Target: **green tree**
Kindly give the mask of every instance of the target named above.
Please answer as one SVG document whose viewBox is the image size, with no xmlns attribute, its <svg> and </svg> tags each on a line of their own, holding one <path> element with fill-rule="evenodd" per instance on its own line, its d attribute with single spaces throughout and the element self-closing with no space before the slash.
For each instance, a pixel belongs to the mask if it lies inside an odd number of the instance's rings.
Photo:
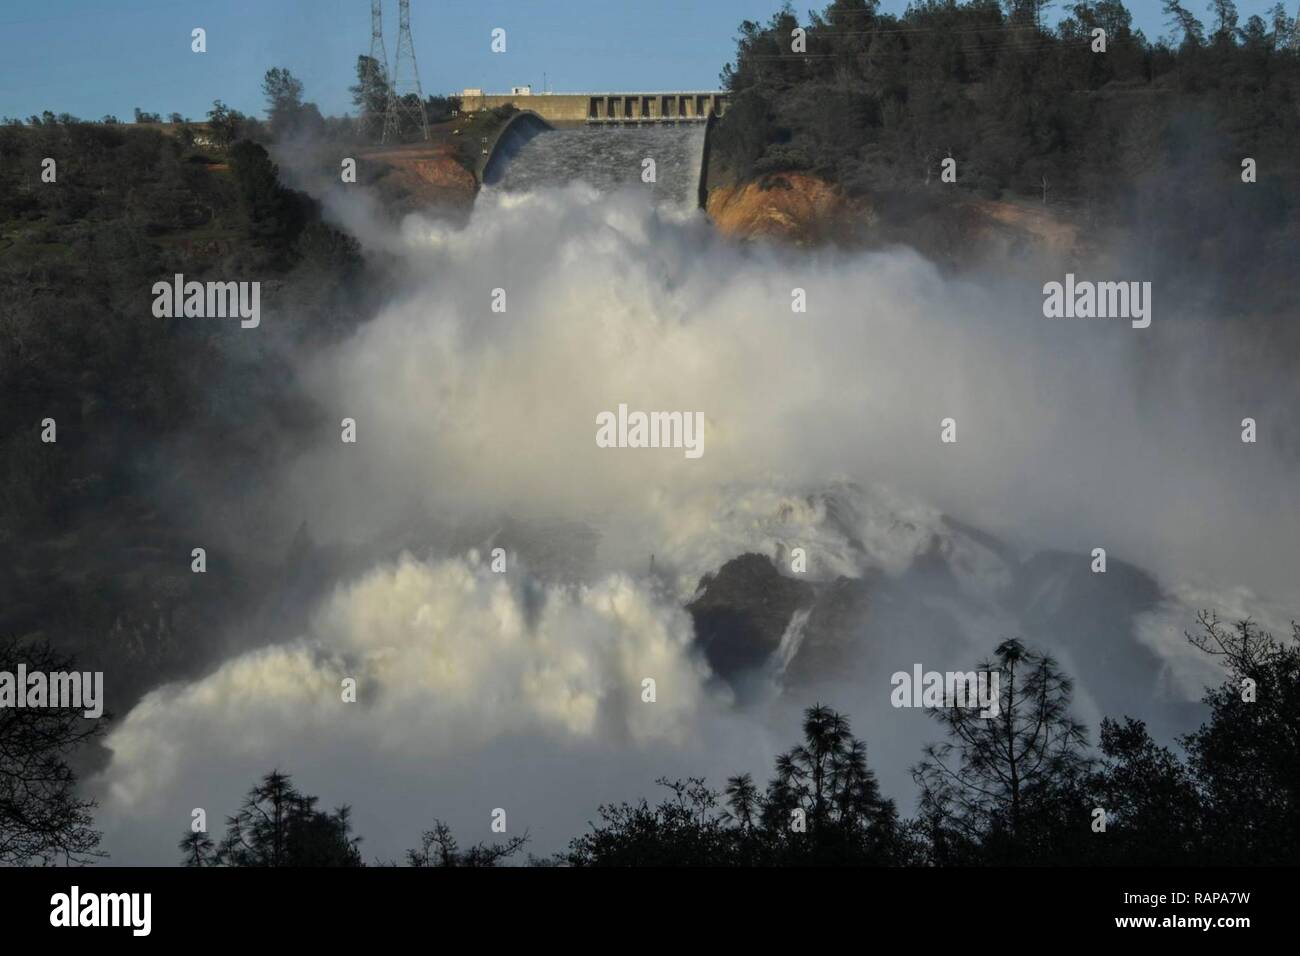
<svg viewBox="0 0 1300 956">
<path fill-rule="evenodd" d="M 932 713 L 946 729 L 951 740 L 924 748 L 925 759 L 913 769 L 913 778 L 921 789 L 920 812 L 940 857 L 936 862 L 1024 863 L 1049 861 L 1069 851 L 1065 844 L 1088 831 L 1087 802 L 1082 790 L 1090 765 L 1085 728 L 1070 715 L 1072 683 L 1052 658 L 1028 650 L 1019 640 L 1010 639 L 997 646 L 992 660 L 983 662 L 979 669 L 998 676 L 998 709 L 995 716 L 980 717 L 981 710 L 950 701 Z M 961 859 L 969 852 L 978 854 L 977 859 Z"/>
<path fill-rule="evenodd" d="M 591 832 L 571 841 L 564 861 L 575 866 L 722 866 L 737 862 L 736 832 L 728 827 L 718 808 L 718 794 L 700 778 L 672 781 L 661 777 L 656 783 L 669 789 L 670 795 L 652 808 L 644 798 L 637 803 L 605 804 L 598 809 L 600 821 L 592 824 Z"/>
<path fill-rule="evenodd" d="M 1204 45 L 1205 35 L 1203 24 L 1177 0 L 1165 0 L 1163 9 L 1169 19 L 1169 23 L 1179 29 L 1182 33 L 1184 47 L 1199 47 Z"/>
<path fill-rule="evenodd" d="M 724 793 L 729 811 L 726 815 L 727 819 L 734 822 L 745 832 L 751 831 L 755 825 L 762 808 L 762 795 L 754 782 L 751 774 L 746 773 L 728 778 Z"/>
<path fill-rule="evenodd" d="M 265 147 L 244 139 L 230 150 L 232 172 L 250 225 L 250 231 L 253 236 L 287 243 L 296 239 L 308 221 L 314 218 L 311 201 L 280 185 L 278 167 L 271 161 Z"/>
<path fill-rule="evenodd" d="M 362 865 L 358 848 L 360 838 L 352 836 L 350 809 L 345 806 L 328 813 L 316 809 L 318 798 L 301 793 L 293 786 L 290 775 L 272 771 L 250 790 L 241 808 L 227 820 L 227 832 L 211 859 L 217 865 L 244 867 L 353 867 Z M 180 845 L 191 860 L 196 850 L 190 834 Z"/>
<path fill-rule="evenodd" d="M 1127 865 L 1192 865 L 1203 859 L 1204 829 L 1201 797 L 1188 768 L 1173 751 L 1155 744 L 1142 721 L 1127 717 L 1122 723 L 1108 718 L 1102 721 L 1100 739 L 1103 756 L 1094 782 L 1095 804 L 1106 812 L 1105 862 Z"/>
<path fill-rule="evenodd" d="M 1215 15 L 1214 29 L 1212 37 L 1216 43 L 1225 44 L 1231 44 L 1236 38 L 1239 18 L 1236 6 L 1233 0 L 1210 0 L 1209 8 Z"/>
<path fill-rule="evenodd" d="M 205 832 L 190 832 L 177 844 L 184 856 L 184 865 L 188 867 L 199 867 L 216 865 L 216 855 L 215 844 Z"/>
<path fill-rule="evenodd" d="M 1190 766 L 1205 801 L 1204 829 L 1221 862 L 1241 864 L 1294 864 L 1300 860 L 1300 625 L 1293 623 L 1290 641 L 1280 641 L 1248 619 L 1227 626 L 1209 611 L 1198 615 L 1199 631 L 1186 635 L 1192 644 L 1221 661 L 1227 670 L 1228 680 L 1205 695 L 1211 717 L 1196 731 L 1182 739 Z"/>
<path fill-rule="evenodd" d="M 714 866 L 808 864 L 899 864 L 917 859 L 916 840 L 898 821 L 894 805 L 881 797 L 874 775 L 865 764 L 865 744 L 853 737 L 846 717 L 820 704 L 805 711 L 803 743 L 777 758 L 776 774 L 763 794 L 748 773 L 729 778 L 723 795 L 709 787 L 702 778 L 656 781 L 671 792 L 655 807 L 645 801 L 602 806 L 591 832 L 572 841 L 564 860 L 578 866 Z M 726 810 L 719 805 L 725 795 Z"/>
<path fill-rule="evenodd" d="M 267 71 L 263 78 L 262 89 L 267 102 L 266 114 L 273 131 L 277 136 L 291 134 L 297 128 L 304 105 L 302 100 L 303 84 L 292 75 L 288 69 L 276 67 Z"/>
<path fill-rule="evenodd" d="M 835 863 L 896 863 L 902 849 L 895 804 L 881 796 L 875 775 L 866 765 L 866 744 L 852 734 L 847 717 L 819 703 L 805 711 L 803 724 L 804 742 L 777 757 L 774 776 L 768 786 L 761 814 L 769 847 L 780 862 Z M 803 833 L 794 828 L 796 811 L 800 811 L 807 830 Z"/>
<path fill-rule="evenodd" d="M 1300 43 L 1300 29 L 1297 19 L 1290 17 L 1287 13 L 1284 4 L 1279 2 L 1269 11 L 1270 23 L 1272 27 L 1272 38 L 1274 50 L 1296 50 Z"/>
<path fill-rule="evenodd" d="M 413 867 L 460 867 L 481 868 L 498 866 L 521 849 L 529 841 L 527 833 L 509 839 L 503 843 L 479 843 L 467 850 L 461 850 L 448 824 L 435 819 L 433 829 L 422 832 L 420 848 L 407 850 L 407 864 Z"/>
<path fill-rule="evenodd" d="M 72 753 L 104 731 L 103 719 L 86 719 L 81 710 L 64 708 L 0 706 L 0 865 L 78 865 L 104 856 L 98 849 L 102 834 L 93 828 L 92 811 L 97 805 L 76 795 L 77 777 L 67 760 Z M 19 664 L 25 664 L 29 672 L 74 672 L 76 662 L 43 642 L 26 642 L 11 638 L 0 641 L 0 672 L 15 673 Z"/>
<path fill-rule="evenodd" d="M 222 146 L 228 146 L 239 138 L 244 124 L 244 117 L 239 112 L 228 107 L 219 100 L 214 100 L 213 107 L 207 114 L 209 125 L 216 143 Z"/>
</svg>

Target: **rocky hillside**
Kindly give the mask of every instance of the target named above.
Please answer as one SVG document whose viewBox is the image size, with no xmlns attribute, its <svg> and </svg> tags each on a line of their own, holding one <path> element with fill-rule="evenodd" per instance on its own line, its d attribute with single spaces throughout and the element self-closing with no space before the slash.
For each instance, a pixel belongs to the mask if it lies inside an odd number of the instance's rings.
<svg viewBox="0 0 1300 956">
<path fill-rule="evenodd" d="M 459 152 L 453 145 L 435 144 L 382 149 L 365 153 L 361 162 L 370 169 L 363 175 L 378 191 L 386 206 L 398 214 L 432 207 L 453 214 L 466 214 L 473 203 L 478 187 L 476 179 L 459 158 Z"/>
<path fill-rule="evenodd" d="M 724 235 L 743 241 L 768 240 L 803 245 L 830 243 L 857 246 L 883 246 L 895 243 L 911 245 L 932 258 L 956 266 L 1003 260 L 1030 251 L 1072 256 L 1089 254 L 1096 244 L 1065 211 L 1018 200 L 993 200 L 973 197 L 967 194 L 899 196 L 848 195 L 829 181 L 804 171 L 770 174 L 742 183 L 723 170 L 710 180 L 705 211 Z"/>
</svg>

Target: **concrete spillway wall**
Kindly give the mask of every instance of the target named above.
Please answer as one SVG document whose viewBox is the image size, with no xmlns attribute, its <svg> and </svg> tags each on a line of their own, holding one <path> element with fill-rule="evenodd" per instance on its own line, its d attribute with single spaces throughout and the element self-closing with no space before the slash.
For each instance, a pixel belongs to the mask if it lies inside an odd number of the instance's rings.
<svg viewBox="0 0 1300 956">
<path fill-rule="evenodd" d="M 711 156 L 711 138 L 718 119 L 718 114 L 712 112 L 707 120 L 703 142 L 697 196 L 697 201 L 699 209 L 707 209 L 707 205 L 709 182 L 709 171 Z"/>
<path fill-rule="evenodd" d="M 476 170 L 476 175 L 480 183 L 490 184 L 496 181 L 513 148 L 526 141 L 538 133 L 555 128 L 535 112 L 524 110 L 514 114 L 499 128 L 486 148 L 487 152 Z"/>
</svg>

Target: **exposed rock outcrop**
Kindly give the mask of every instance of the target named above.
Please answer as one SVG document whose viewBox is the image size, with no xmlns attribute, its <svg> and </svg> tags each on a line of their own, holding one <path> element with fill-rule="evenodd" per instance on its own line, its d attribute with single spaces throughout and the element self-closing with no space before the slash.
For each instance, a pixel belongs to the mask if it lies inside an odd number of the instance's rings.
<svg viewBox="0 0 1300 956">
<path fill-rule="evenodd" d="M 698 596 L 687 608 L 694 620 L 697 638 L 712 668 L 725 678 L 763 666 L 779 646 L 786 628 L 795 612 L 811 606 L 815 593 L 810 585 L 781 575 L 768 556 L 750 553 L 727 561 L 717 572 L 701 579 Z"/>
<path fill-rule="evenodd" d="M 434 144 L 424 147 L 407 146 L 367 153 L 362 160 L 374 169 L 374 183 L 388 208 L 399 213 L 432 207 L 465 214 L 472 208 L 478 186 L 475 176 L 458 160 L 454 145 Z"/>
<path fill-rule="evenodd" d="M 801 243 L 808 243 L 832 239 L 844 233 L 846 228 L 870 222 L 871 210 L 866 203 L 849 200 L 838 190 L 823 180 L 805 173 L 785 173 L 738 185 L 721 185 L 709 190 L 706 210 L 718 229 L 729 237 L 743 239 L 775 239 Z"/>
<path fill-rule="evenodd" d="M 742 240 L 773 240 L 803 245 L 833 242 L 857 246 L 886 246 L 896 243 L 909 244 L 931 258 L 959 266 L 1012 258 L 1032 250 L 1075 258 L 1091 252 L 1085 232 L 1062 210 L 1023 200 L 990 200 L 966 194 L 940 192 L 941 186 L 876 197 L 850 197 L 833 184 L 809 173 L 791 172 L 767 175 L 742 184 L 724 180 L 709 188 L 705 209 L 718 230 L 729 237 Z"/>
</svg>

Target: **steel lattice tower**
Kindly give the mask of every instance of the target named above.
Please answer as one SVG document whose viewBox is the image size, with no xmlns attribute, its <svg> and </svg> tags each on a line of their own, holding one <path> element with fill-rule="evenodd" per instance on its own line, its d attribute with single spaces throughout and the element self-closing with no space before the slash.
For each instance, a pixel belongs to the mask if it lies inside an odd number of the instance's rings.
<svg viewBox="0 0 1300 956">
<path fill-rule="evenodd" d="M 426 111 L 410 27 L 410 0 L 399 0 L 399 31 L 382 141 L 387 142 L 390 136 L 395 138 L 400 132 L 402 116 L 408 117 L 420 130 L 424 141 L 430 139 Z M 409 83 L 403 83 L 403 64 L 408 61 L 411 77 Z M 415 104 L 407 103 L 405 96 L 413 92 L 417 100 Z"/>
<path fill-rule="evenodd" d="M 371 38 L 370 57 L 366 74 L 362 80 L 364 91 L 373 90 L 381 80 L 387 90 L 389 82 L 387 55 L 382 33 L 382 0 L 371 0 Z M 373 131 L 377 127 L 381 135 L 385 127 L 387 104 L 383 115 L 376 111 L 371 111 L 366 101 L 362 121 L 364 130 Z"/>
</svg>

